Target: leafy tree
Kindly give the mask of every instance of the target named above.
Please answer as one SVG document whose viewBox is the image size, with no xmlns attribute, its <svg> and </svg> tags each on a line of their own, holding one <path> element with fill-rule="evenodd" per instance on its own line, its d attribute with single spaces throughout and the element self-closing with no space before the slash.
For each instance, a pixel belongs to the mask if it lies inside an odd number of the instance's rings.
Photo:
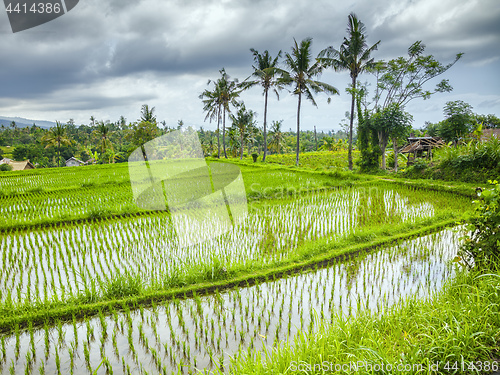
<svg viewBox="0 0 500 375">
<path fill-rule="evenodd" d="M 484 115 L 476 114 L 476 121 L 483 124 L 483 128 L 487 129 L 490 128 L 500 128 L 500 119 L 496 116 L 492 114 Z"/>
<path fill-rule="evenodd" d="M 478 194 L 478 199 L 473 202 L 476 206 L 474 216 L 468 220 L 467 228 L 470 232 L 461 247 L 461 254 L 464 261 L 470 266 L 472 266 L 471 261 L 474 261 L 476 267 L 485 270 L 499 264 L 500 259 L 500 187 L 497 180 L 489 182 L 493 185 L 491 188 L 483 190 L 479 188 L 476 190 Z"/>
<path fill-rule="evenodd" d="M 281 82 L 286 84 L 290 84 L 294 86 L 292 93 L 298 96 L 297 117 L 296 165 L 299 166 L 300 140 L 300 112 L 302 97 L 303 95 L 313 103 L 317 107 L 316 101 L 314 100 L 313 93 L 325 92 L 329 94 L 339 94 L 338 90 L 334 87 L 326 83 L 315 80 L 313 79 L 321 74 L 324 67 L 319 61 L 312 63 L 311 50 L 312 38 L 305 38 L 299 45 L 295 39 L 291 54 L 285 52 L 285 62 L 286 70 L 280 70 L 282 75 Z"/>
<path fill-rule="evenodd" d="M 135 123 L 131 124 L 131 128 L 127 136 L 127 138 L 131 143 L 137 147 L 141 146 L 157 137 L 159 132 L 159 130 L 155 123 L 153 123 L 146 121 L 140 121 L 139 123 Z"/>
<path fill-rule="evenodd" d="M 347 37 L 345 37 L 343 42 L 338 50 L 331 46 L 324 50 L 320 54 L 320 61 L 327 66 L 332 66 L 336 71 L 345 70 L 350 71 L 351 83 L 350 91 L 351 93 L 351 106 L 349 130 L 349 138 L 348 161 L 349 169 L 353 170 L 352 154 L 353 132 L 353 125 L 355 108 L 356 86 L 358 76 L 365 71 L 371 69 L 375 66 L 374 60 L 371 56 L 372 52 L 377 50 L 380 40 L 369 48 L 366 39 L 366 29 L 363 23 L 357 17 L 353 12 L 348 17 Z"/>
<path fill-rule="evenodd" d="M 66 133 L 66 127 L 60 123 L 61 122 L 56 121 L 56 126 L 50 128 L 46 135 L 42 137 L 42 142 L 46 145 L 45 148 L 53 147 L 57 147 L 57 151 L 58 155 L 57 162 L 58 166 L 60 166 L 61 145 L 71 145 L 71 141 L 68 137 Z"/>
<path fill-rule="evenodd" d="M 357 147 L 360 151 L 361 155 L 361 159 L 358 163 L 360 167 L 361 171 L 368 171 L 376 169 L 379 167 L 379 159 L 381 154 L 380 147 L 378 143 L 378 135 L 376 130 L 372 123 L 372 120 L 369 112 L 365 107 L 364 114 L 361 108 L 361 102 L 366 94 L 365 89 L 360 89 L 357 94 L 358 98 L 356 99 L 358 118 L 358 127 L 357 132 L 358 136 L 357 141 Z"/>
<path fill-rule="evenodd" d="M 440 134 L 446 141 L 453 141 L 455 145 L 460 138 L 469 133 L 472 132 L 475 124 L 475 120 L 471 105 L 460 100 L 455 101 L 450 101 L 446 103 L 444 110 L 445 120 L 441 123 Z"/>
<path fill-rule="evenodd" d="M 336 141 L 333 137 L 329 137 L 327 136 L 322 139 L 323 143 L 319 148 L 319 150 L 323 150 L 332 151 L 335 149 L 336 143 Z"/>
<path fill-rule="evenodd" d="M 404 112 L 400 106 L 394 103 L 381 111 L 372 115 L 371 124 L 377 131 L 380 148 L 382 155 L 382 169 L 386 169 L 385 151 L 389 140 L 391 137 L 395 146 L 395 155 L 396 169 L 397 167 L 397 140 L 411 129 L 412 116 L 406 112 Z"/>
<path fill-rule="evenodd" d="M 381 71 L 384 73 L 377 80 L 377 93 L 375 99 L 375 105 L 376 109 L 380 108 L 379 103 L 382 103 L 381 107 L 384 109 L 393 104 L 398 104 L 402 109 L 412 100 L 418 98 L 429 99 L 434 93 L 448 92 L 452 91 L 449 81 L 445 79 L 438 83 L 432 91 L 423 88 L 427 82 L 444 73 L 450 68 L 462 57 L 463 53 L 458 53 L 454 61 L 444 66 L 431 55 L 423 55 L 426 46 L 420 41 L 417 41 L 408 48 L 408 57 L 399 57 L 390 61 L 379 69 L 373 69 L 377 73 Z"/>
<path fill-rule="evenodd" d="M 282 51 L 279 51 L 276 57 L 273 59 L 267 50 L 262 54 L 261 54 L 253 48 L 249 50 L 253 53 L 255 63 L 252 67 L 254 70 L 252 76 L 258 79 L 257 80 L 248 82 L 245 84 L 249 87 L 259 84 L 263 87 L 263 94 L 265 99 L 264 108 L 264 117 L 263 134 L 264 148 L 263 161 L 265 161 L 267 153 L 267 118 L 268 96 L 269 89 L 272 89 L 279 100 L 279 95 L 278 90 L 282 88 L 281 83 L 278 77 L 278 60 L 281 56 Z"/>
</svg>

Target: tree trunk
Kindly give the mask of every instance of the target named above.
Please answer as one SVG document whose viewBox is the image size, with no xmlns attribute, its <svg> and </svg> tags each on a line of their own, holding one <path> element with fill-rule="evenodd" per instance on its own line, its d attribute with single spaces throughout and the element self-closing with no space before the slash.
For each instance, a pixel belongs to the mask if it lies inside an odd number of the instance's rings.
<svg viewBox="0 0 500 375">
<path fill-rule="evenodd" d="M 382 132 L 379 132 L 378 134 L 379 144 L 382 154 L 382 169 L 385 170 L 386 168 L 386 160 L 385 153 L 388 141 L 388 136 Z"/>
<path fill-rule="evenodd" d="M 263 134 L 264 142 L 264 148 L 263 157 L 262 161 L 265 162 L 267 153 L 267 131 L 266 127 L 267 123 L 267 111 L 268 95 L 268 91 L 266 88 L 265 93 L 265 100 L 264 119 L 264 130 Z"/>
<path fill-rule="evenodd" d="M 398 152 L 397 139 L 393 138 L 393 142 L 394 154 L 394 168 L 395 172 L 398 172 Z"/>
<path fill-rule="evenodd" d="M 300 117 L 301 97 L 301 93 L 299 90 L 298 96 L 298 100 L 297 119 L 297 135 L 296 154 L 296 166 L 299 166 L 299 162 L 300 142 Z"/>
<path fill-rule="evenodd" d="M 315 151 L 318 151 L 317 134 L 316 131 L 316 126 L 314 126 L 314 130 L 315 146 Z"/>
<path fill-rule="evenodd" d="M 240 136 L 240 160 L 242 160 L 243 156 L 243 151 L 244 147 L 243 140 L 243 132 Z"/>
<path fill-rule="evenodd" d="M 385 154 L 386 148 L 386 144 L 382 145 L 381 144 L 382 158 L 382 169 L 385 170 L 386 168 L 386 159 Z"/>
<path fill-rule="evenodd" d="M 226 149 L 225 138 L 225 106 L 223 109 L 223 149 L 225 158 L 227 159 Z"/>
<path fill-rule="evenodd" d="M 354 76 L 352 79 L 352 88 L 353 92 L 352 93 L 351 108 L 350 119 L 349 136 L 348 157 L 348 164 L 349 170 L 353 171 L 352 150 L 353 126 L 354 115 L 355 99 L 356 79 Z"/>
<path fill-rule="evenodd" d="M 217 119 L 218 123 L 217 124 L 217 135 L 218 153 L 218 157 L 220 160 L 220 107 L 218 110 Z"/>
</svg>

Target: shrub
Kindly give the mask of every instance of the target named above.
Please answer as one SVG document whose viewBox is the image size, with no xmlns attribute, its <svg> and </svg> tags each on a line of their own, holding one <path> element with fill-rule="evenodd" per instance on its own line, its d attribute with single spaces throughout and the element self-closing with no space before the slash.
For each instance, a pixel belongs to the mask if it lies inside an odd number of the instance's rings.
<svg viewBox="0 0 500 375">
<path fill-rule="evenodd" d="M 470 232 L 461 248 L 461 255 L 464 261 L 471 267 L 471 261 L 473 261 L 476 267 L 483 269 L 489 269 L 500 262 L 500 186 L 497 180 L 488 182 L 494 186 L 483 191 L 480 187 L 476 191 L 479 199 L 473 202 L 475 206 L 475 214 L 468 222 L 467 228 Z"/>
<path fill-rule="evenodd" d="M 6 164 L 1 164 L 0 167 L 0 171 L 11 171 L 12 169 L 12 167 L 10 165 Z"/>
</svg>

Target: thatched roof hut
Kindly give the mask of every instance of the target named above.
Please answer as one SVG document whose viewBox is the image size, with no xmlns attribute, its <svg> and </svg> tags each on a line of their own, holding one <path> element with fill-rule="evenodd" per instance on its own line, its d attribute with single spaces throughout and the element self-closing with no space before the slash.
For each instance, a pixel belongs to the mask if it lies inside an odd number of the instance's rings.
<svg viewBox="0 0 500 375">
<path fill-rule="evenodd" d="M 12 171 L 17 171 L 26 170 L 35 169 L 34 165 L 29 160 L 21 161 L 11 161 L 5 164 L 11 165 L 10 166 L 12 167 Z"/>
<path fill-rule="evenodd" d="M 441 147 L 446 145 L 443 140 L 439 137 L 408 137 L 407 139 L 408 143 L 401 148 L 399 152 L 404 154 L 408 154 L 408 165 L 411 165 L 417 157 L 427 157 L 429 160 L 432 156 L 432 149 Z"/>
</svg>

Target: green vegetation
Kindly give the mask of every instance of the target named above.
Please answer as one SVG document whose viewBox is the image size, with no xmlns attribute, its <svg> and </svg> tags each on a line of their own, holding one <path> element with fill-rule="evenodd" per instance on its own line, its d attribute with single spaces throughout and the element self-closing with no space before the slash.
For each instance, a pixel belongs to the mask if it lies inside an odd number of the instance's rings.
<svg viewBox="0 0 500 375">
<path fill-rule="evenodd" d="M 40 319 L 41 325 L 30 324 L 29 334 L 19 329 L 18 320 L 26 317 L 14 316 L 10 323 L 16 330 L 1 336 L 8 344 L 16 340 L 23 349 L 33 347 L 34 338 L 45 337 L 45 345 L 36 346 L 32 354 L 34 369 L 59 359 L 63 372 L 70 373 L 72 366 L 94 368 L 107 359 L 114 359 L 115 366 L 141 366 L 149 372 L 170 373 L 183 364 L 191 371 L 194 367 L 215 370 L 221 366 L 229 367 L 229 356 L 268 346 L 278 346 L 281 341 L 300 332 L 317 332 L 321 327 L 318 318 L 332 322 L 338 312 L 352 318 L 363 313 L 364 308 L 381 313 L 389 310 L 394 303 L 408 295 L 427 296 L 439 288 L 455 272 L 447 264 L 455 255 L 458 248 L 458 234 L 448 230 L 410 240 L 387 239 L 386 245 L 376 242 L 372 243 L 376 251 L 352 259 L 323 257 L 324 263 L 318 261 L 254 272 L 234 278 L 230 284 L 224 281 L 207 283 L 191 288 L 174 289 L 161 296 L 148 295 L 83 306 L 72 305 L 49 314 L 42 311 L 34 313 Z M 24 368 L 23 357 L 15 362 L 15 369 Z M 16 355 L 9 351 L 2 356 L 8 362 Z M 55 326 L 54 332 L 48 331 L 49 323 Z M 59 316 L 54 322 L 47 317 Z M 137 285 L 121 280 L 127 285 Z M 72 348 L 67 351 L 60 348 Z"/>
<path fill-rule="evenodd" d="M 473 182 L 485 184 L 489 180 L 493 180 L 499 177 L 500 171 L 500 142 L 496 137 L 492 137 L 484 142 L 479 142 L 471 140 L 464 144 L 460 144 L 455 147 L 445 147 L 435 151 L 432 162 L 422 160 L 417 162 L 412 166 L 402 172 L 402 176 L 406 177 L 423 179 L 424 178 L 437 180 L 454 181 Z"/>
<path fill-rule="evenodd" d="M 342 316 L 334 316 L 331 322 L 321 322 L 318 330 L 322 334 L 301 332 L 294 343 L 288 342 L 266 351 L 264 357 L 254 351 L 250 354 L 240 353 L 241 357 L 232 364 L 230 372 L 236 374 L 282 374 L 299 369 L 311 374 L 322 374 L 332 366 L 346 366 L 347 372 L 365 374 L 386 372 L 391 373 L 398 367 L 409 373 L 488 373 L 499 368 L 498 349 L 500 326 L 500 291 L 500 275 L 498 271 L 487 275 L 461 272 L 444 287 L 442 291 L 435 294 L 428 301 L 410 297 L 400 305 L 395 305 L 380 315 L 375 311 L 366 310 L 354 319 Z M 348 367 L 355 362 L 359 367 Z M 326 363 L 327 368 L 320 367 Z"/>
<path fill-rule="evenodd" d="M 348 170 L 347 153 L 344 149 L 343 151 L 332 152 L 328 151 L 324 151 L 301 153 L 299 166 L 314 169 L 324 169 L 338 171 Z M 295 160 L 293 159 L 294 155 L 290 154 L 274 154 L 267 157 L 267 162 L 273 164 L 278 164 L 290 166 L 294 165 Z M 355 151 L 353 153 L 354 161 L 358 160 L 359 152 Z"/>
<path fill-rule="evenodd" d="M 494 269 L 500 264 L 500 250 L 499 246 L 500 240 L 500 232 L 499 228 L 500 218 L 500 186 L 496 180 L 490 182 L 493 186 L 492 188 L 483 190 L 479 188 L 477 191 L 478 198 L 474 203 L 476 206 L 474 216 L 468 220 L 468 224 L 467 228 L 471 233 L 467 236 L 462 247 L 462 251 L 464 260 L 469 267 L 473 264 L 477 268 L 483 271 Z"/>
</svg>

